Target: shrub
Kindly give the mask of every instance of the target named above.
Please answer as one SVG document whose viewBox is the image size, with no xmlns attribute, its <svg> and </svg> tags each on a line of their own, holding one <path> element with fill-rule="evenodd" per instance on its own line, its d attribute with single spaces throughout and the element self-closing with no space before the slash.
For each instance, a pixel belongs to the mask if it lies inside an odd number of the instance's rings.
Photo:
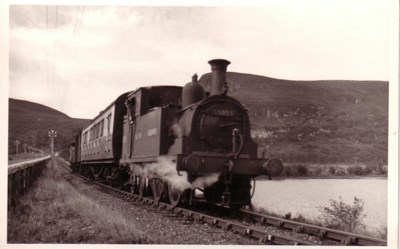
<svg viewBox="0 0 400 249">
<path fill-rule="evenodd" d="M 294 176 L 298 176 L 297 169 L 296 171 L 297 166 L 285 166 L 284 171 L 284 175 L 287 176 L 291 177 Z"/>
<path fill-rule="evenodd" d="M 335 175 L 336 171 L 336 168 L 334 166 L 330 166 L 329 168 L 329 172 L 331 175 Z"/>
<path fill-rule="evenodd" d="M 308 174 L 308 170 L 307 166 L 303 165 L 299 165 L 295 168 L 298 168 L 296 169 L 299 176 L 306 176 Z"/>
<path fill-rule="evenodd" d="M 337 168 L 336 173 L 336 175 L 342 176 L 346 174 L 345 170 L 342 168 Z"/>
<path fill-rule="evenodd" d="M 322 169 L 319 167 L 318 167 L 314 170 L 313 175 L 318 176 L 320 176 L 322 173 Z"/>
<path fill-rule="evenodd" d="M 363 172 L 363 167 L 362 167 L 359 165 L 353 165 L 355 166 L 350 166 L 347 170 L 348 173 L 350 174 L 359 175 L 357 176 L 363 175 L 364 171 Z"/>
<path fill-rule="evenodd" d="M 292 175 L 290 168 L 292 167 L 284 166 L 283 173 L 284 176 L 292 176 Z"/>
<path fill-rule="evenodd" d="M 307 222 L 307 218 L 306 220 L 301 214 L 297 217 L 292 219 L 295 221 L 299 222 L 303 222 L 303 223 Z"/>
<path fill-rule="evenodd" d="M 363 208 L 364 203 L 360 198 L 354 197 L 352 205 L 344 203 L 340 196 L 338 201 L 331 199 L 329 201 L 331 206 L 327 207 L 318 207 L 324 218 L 327 226 L 339 229 L 350 232 L 355 232 L 356 229 L 363 227 L 362 220 L 365 216 L 363 213 L 364 207 Z"/>
<path fill-rule="evenodd" d="M 374 166 L 370 165 L 367 165 L 363 170 L 363 174 L 366 175 L 367 175 L 371 174 L 374 170 Z"/>
<path fill-rule="evenodd" d="M 286 176 L 290 176 L 295 177 L 300 176 L 304 176 L 308 175 L 308 169 L 306 165 L 294 165 L 290 166 L 285 166 L 284 168 L 283 175 Z"/>
<path fill-rule="evenodd" d="M 378 174 L 387 175 L 387 169 L 386 167 L 382 165 L 378 165 L 375 170 Z"/>
</svg>

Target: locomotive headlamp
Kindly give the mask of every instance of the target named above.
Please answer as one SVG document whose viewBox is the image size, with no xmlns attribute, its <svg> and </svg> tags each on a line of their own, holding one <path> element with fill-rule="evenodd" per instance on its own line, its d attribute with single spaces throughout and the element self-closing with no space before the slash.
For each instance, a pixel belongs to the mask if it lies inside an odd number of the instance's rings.
<svg viewBox="0 0 400 249">
<path fill-rule="evenodd" d="M 276 159 L 271 159 L 264 161 L 261 165 L 263 171 L 266 175 L 273 176 L 279 176 L 283 170 L 283 166 L 282 162 L 278 159 L 274 158 Z"/>
</svg>

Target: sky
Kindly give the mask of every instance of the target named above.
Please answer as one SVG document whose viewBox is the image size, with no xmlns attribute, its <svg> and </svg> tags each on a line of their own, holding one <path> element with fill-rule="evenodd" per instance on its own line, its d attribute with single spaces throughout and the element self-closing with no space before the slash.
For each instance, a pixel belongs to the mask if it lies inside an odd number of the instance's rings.
<svg viewBox="0 0 400 249">
<path fill-rule="evenodd" d="M 292 80 L 324 80 L 335 79 L 358 80 L 389 80 L 390 32 L 391 22 L 390 1 L 379 0 L 346 1 L 338 0 L 298 1 L 264 1 L 263 5 L 213 6 L 139 6 L 63 5 L 27 4 L 9 5 L 9 97 L 26 100 L 46 105 L 75 118 L 92 118 L 121 94 L 141 86 L 156 85 L 183 85 L 190 81 L 193 74 L 201 75 L 210 72 L 209 59 L 222 58 L 232 61 L 227 71 L 256 74 L 269 77 Z"/>
<path fill-rule="evenodd" d="M 204 2 L 189 0 L 176 3 L 169 0 L 141 0 L 116 6 L 121 0 L 112 1 L 106 0 L 107 4 L 96 1 L 79 0 L 73 5 L 67 2 L 58 5 L 26 0 L 15 5 L 5 6 L 5 1 L 0 1 L 0 119 L 4 121 L 0 126 L 0 136 L 7 139 L 7 97 L 40 103 L 63 112 L 71 117 L 91 119 L 121 94 L 141 86 L 170 84 L 184 86 L 195 72 L 200 75 L 211 71 L 207 61 L 216 58 L 225 58 L 232 62 L 227 71 L 247 73 L 289 80 L 312 80 L 335 79 L 360 80 L 390 80 L 389 105 L 389 163 L 390 171 L 388 185 L 389 231 L 394 246 L 398 222 L 398 123 L 398 79 L 393 80 L 393 72 L 398 75 L 398 25 L 399 9 L 397 0 L 259 0 L 225 0 L 205 0 L 209 6 L 198 7 Z M 0 160 L 6 159 L 7 142 L 0 142 Z M 6 181 L 2 181 L 2 190 L 7 191 Z M 156 4 L 177 5 L 173 7 L 158 6 Z M 151 2 L 153 6 L 148 6 L 145 2 Z"/>
</svg>

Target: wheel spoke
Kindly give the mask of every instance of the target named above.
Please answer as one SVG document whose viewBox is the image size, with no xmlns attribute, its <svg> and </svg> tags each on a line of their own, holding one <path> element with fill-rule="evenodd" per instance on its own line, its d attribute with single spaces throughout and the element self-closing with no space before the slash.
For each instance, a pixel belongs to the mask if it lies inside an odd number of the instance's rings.
<svg viewBox="0 0 400 249">
<path fill-rule="evenodd" d="M 139 179 L 138 186 L 138 194 L 143 197 L 144 196 L 146 196 L 147 192 L 147 183 L 146 178 L 142 176 L 138 176 L 138 181 Z"/>
<path fill-rule="evenodd" d="M 175 207 L 179 205 L 181 202 L 183 198 L 183 194 L 184 192 L 174 187 L 170 184 L 168 184 L 168 194 L 169 200 L 171 205 Z"/>
<path fill-rule="evenodd" d="M 138 191 L 138 185 L 137 176 L 135 174 L 131 174 L 131 186 L 130 191 L 132 194 L 136 194 Z"/>
<path fill-rule="evenodd" d="M 165 189 L 165 185 L 163 181 L 157 178 L 155 178 L 151 180 L 151 187 L 154 199 L 157 201 L 163 200 L 162 199 L 164 195 Z"/>
</svg>

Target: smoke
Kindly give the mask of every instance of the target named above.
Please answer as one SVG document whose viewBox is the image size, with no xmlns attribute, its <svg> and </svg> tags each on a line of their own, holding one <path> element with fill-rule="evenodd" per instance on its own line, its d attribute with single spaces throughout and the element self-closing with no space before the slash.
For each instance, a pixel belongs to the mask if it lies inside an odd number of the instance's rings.
<svg viewBox="0 0 400 249">
<path fill-rule="evenodd" d="M 211 185 L 218 181 L 219 177 L 219 173 L 213 173 L 207 176 L 203 176 L 196 179 L 192 182 L 193 189 L 194 188 L 203 188 Z"/>
<path fill-rule="evenodd" d="M 181 127 L 177 124 L 176 123 L 171 126 L 171 130 L 174 136 L 175 137 L 179 138 L 182 137 L 183 133 Z"/>
<path fill-rule="evenodd" d="M 170 159 L 165 157 L 159 157 L 157 162 L 149 163 L 143 165 L 139 165 L 131 164 L 130 168 L 133 173 L 142 175 L 148 178 L 154 178 L 156 177 L 172 185 L 173 187 L 182 191 L 186 189 L 203 188 L 210 186 L 219 180 L 219 173 L 214 173 L 196 178 L 191 184 L 188 180 L 187 173 L 185 172 L 178 172 L 176 169 L 176 163 Z"/>
</svg>

